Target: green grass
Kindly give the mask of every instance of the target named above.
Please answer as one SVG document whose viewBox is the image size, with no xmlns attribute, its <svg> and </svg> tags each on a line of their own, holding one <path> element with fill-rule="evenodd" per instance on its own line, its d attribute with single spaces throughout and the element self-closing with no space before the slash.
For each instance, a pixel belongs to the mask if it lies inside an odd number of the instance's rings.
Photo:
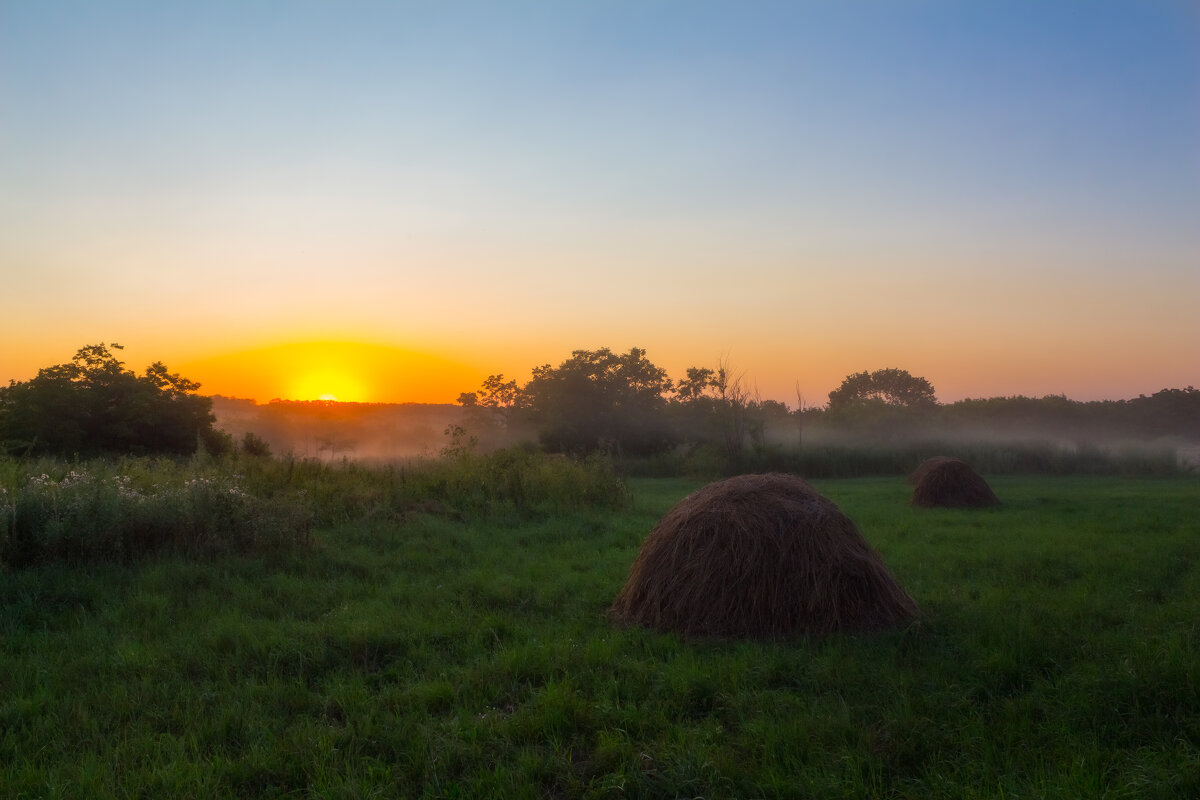
<svg viewBox="0 0 1200 800">
<path fill-rule="evenodd" d="M 373 519 L 398 522 L 419 511 L 461 518 L 532 519 L 580 509 L 619 508 L 627 502 L 625 487 L 608 460 L 600 457 L 579 461 L 551 458 L 520 447 L 480 455 L 464 450 L 443 458 L 427 458 L 401 464 L 369 465 L 349 461 L 327 464 L 316 461 L 251 457 L 172 459 L 135 458 L 67 463 L 48 459 L 29 461 L 0 457 L 0 570 L 62 561 L 75 565 L 108 561 L 135 561 L 166 552 L 201 559 L 222 553 L 271 554 L 307 546 L 313 523 L 326 524 Z"/>
<path fill-rule="evenodd" d="M 900 478 L 816 481 L 857 524 L 924 609 L 919 623 L 888 635 L 785 642 L 680 641 L 676 636 L 612 628 L 603 617 L 646 533 L 662 513 L 698 483 L 672 479 L 632 481 L 632 502 L 615 510 L 569 509 L 519 518 L 510 514 L 370 516 L 317 528 L 311 547 L 263 557 L 224 554 L 198 564 L 173 554 L 140 563 L 49 564 L 0 574 L 0 790 L 5 797 L 580 797 L 977 798 L 1042 797 L 1168 798 L 1200 796 L 1200 486 L 1194 478 L 992 477 L 1002 507 L 980 513 L 908 508 L 909 487 Z"/>
</svg>

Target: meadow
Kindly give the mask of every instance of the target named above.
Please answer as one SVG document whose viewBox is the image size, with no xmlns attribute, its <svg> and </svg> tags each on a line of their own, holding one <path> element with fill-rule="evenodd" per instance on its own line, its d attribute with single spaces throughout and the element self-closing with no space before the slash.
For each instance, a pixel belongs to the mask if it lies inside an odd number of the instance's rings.
<svg viewBox="0 0 1200 800">
<path fill-rule="evenodd" d="M 1200 485 L 1194 475 L 1158 477 L 988 475 L 1003 506 L 987 511 L 921 510 L 907 505 L 911 489 L 901 476 L 812 480 L 849 515 L 923 609 L 918 622 L 896 632 L 770 642 L 698 640 L 611 625 L 604 615 L 647 533 L 666 510 L 703 480 L 675 478 L 618 479 L 602 461 L 582 464 L 517 452 L 488 457 L 465 455 L 409 471 L 244 458 L 234 463 L 67 465 L 1 463 L 8 556 L 0 580 L 0 793 L 6 797 L 246 797 L 1171 798 L 1200 796 Z M 192 530 L 141 558 L 107 536 L 124 503 L 151 506 L 137 532 Z M 64 516 L 82 491 L 88 508 L 116 505 L 108 524 L 84 525 L 96 512 Z M 64 529 L 81 526 L 107 545 L 63 545 Z M 13 550 L 17 522 L 37 513 L 42 525 Z M 186 486 L 190 504 L 154 499 Z M 237 537 L 248 528 L 265 532 L 250 546 Z M 184 517 L 163 521 L 167 506 L 185 507 Z"/>
</svg>

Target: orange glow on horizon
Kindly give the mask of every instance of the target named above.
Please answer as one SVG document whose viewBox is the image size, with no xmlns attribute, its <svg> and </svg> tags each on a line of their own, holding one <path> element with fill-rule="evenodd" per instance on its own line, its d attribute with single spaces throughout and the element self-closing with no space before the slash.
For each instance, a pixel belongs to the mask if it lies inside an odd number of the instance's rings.
<svg viewBox="0 0 1200 800">
<path fill-rule="evenodd" d="M 678 381 L 689 366 L 714 367 L 723 359 L 752 395 L 796 407 L 801 396 L 806 407 L 821 407 L 848 374 L 894 367 L 930 380 L 943 404 L 967 398 L 1064 395 L 1074 400 L 1118 400 L 1196 384 L 1195 378 L 1181 372 L 1180 364 L 1194 363 L 1183 336 L 1171 347 L 1115 331 L 1102 337 L 1082 330 L 1059 332 L 1049 348 L 1044 331 L 1012 329 L 1002 337 L 962 330 L 947 338 L 939 321 L 886 340 L 880 330 L 846 331 L 825 339 L 810 331 L 786 341 L 768 341 L 758 329 L 730 342 L 670 332 L 671 336 L 606 336 L 595 333 L 578 337 L 457 340 L 432 352 L 344 340 L 305 340 L 249 348 L 226 342 L 223 352 L 212 341 L 184 346 L 145 336 L 118 334 L 111 338 L 127 346 L 116 354 L 134 373 L 161 359 L 171 371 L 200 383 L 199 394 L 243 398 L 265 403 L 277 398 L 302 401 L 454 404 L 461 393 L 476 391 L 487 374 L 501 374 L 524 385 L 534 365 L 562 363 L 575 350 L 605 347 L 623 353 L 633 346 L 645 348 L 649 359 Z M 0 352 L 0 385 L 33 379 L 40 369 L 69 362 L 74 351 L 91 340 L 32 341 Z"/>
<path fill-rule="evenodd" d="M 284 398 L 298 400 L 330 400 L 346 402 L 372 402 L 374 398 L 368 385 L 349 369 L 338 367 L 312 367 L 297 365 L 295 373 Z"/>
<path fill-rule="evenodd" d="M 463 364 L 436 355 L 392 347 L 343 341 L 320 341 L 284 344 L 225 354 L 182 365 L 182 373 L 202 384 L 201 393 L 253 399 L 262 404 L 274 399 L 305 401 L 454 403 L 461 392 L 472 390 L 480 380 L 478 372 Z"/>
</svg>

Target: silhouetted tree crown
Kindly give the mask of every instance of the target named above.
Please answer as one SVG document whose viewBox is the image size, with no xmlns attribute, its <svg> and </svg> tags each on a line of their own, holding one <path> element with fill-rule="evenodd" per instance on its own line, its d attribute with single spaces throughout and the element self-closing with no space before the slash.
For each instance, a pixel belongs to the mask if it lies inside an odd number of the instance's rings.
<svg viewBox="0 0 1200 800">
<path fill-rule="evenodd" d="M 0 443 L 7 452 L 35 455 L 92 455 L 106 453 L 153 454 L 190 454 L 196 451 L 201 440 L 217 442 L 210 399 L 193 394 L 200 385 L 168 370 L 161 362 L 155 362 L 140 376 L 128 369 L 111 351 L 123 349 L 117 343 L 88 345 L 78 350 L 71 362 L 41 369 L 35 378 L 0 388 Z"/>
<path fill-rule="evenodd" d="M 648 360 L 644 349 L 634 348 L 622 355 L 602 347 L 598 350 L 577 350 L 557 367 L 545 365 L 534 368 L 532 378 L 524 390 L 542 445 L 550 450 L 564 452 L 589 452 L 598 448 L 610 447 L 629 453 L 649 453 L 661 451 L 672 444 L 672 435 L 663 411 L 667 402 L 665 395 L 674 387 L 665 371 Z"/>
<path fill-rule="evenodd" d="M 937 405 L 934 388 L 926 378 L 912 376 L 907 370 L 889 368 L 868 372 L 855 373 L 845 378 L 840 387 L 829 393 L 829 409 L 834 412 L 858 404 L 874 402 L 905 409 L 931 408 Z"/>
</svg>

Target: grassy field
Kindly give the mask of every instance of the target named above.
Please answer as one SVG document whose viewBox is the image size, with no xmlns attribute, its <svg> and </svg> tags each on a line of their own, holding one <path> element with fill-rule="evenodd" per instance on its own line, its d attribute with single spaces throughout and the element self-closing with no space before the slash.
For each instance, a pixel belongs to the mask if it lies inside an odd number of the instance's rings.
<svg viewBox="0 0 1200 800">
<path fill-rule="evenodd" d="M 924 610 L 920 622 L 892 634 L 777 643 L 698 641 L 608 625 L 603 616 L 647 532 L 696 482 L 668 479 L 631 481 L 632 501 L 616 511 L 567 510 L 528 518 L 417 513 L 317 525 L 308 548 L 190 560 L 171 554 L 139 563 L 49 564 L 0 573 L 0 793 L 4 797 L 380 797 L 1179 798 L 1200 796 L 1200 487 L 1195 478 L 1003 477 L 990 480 L 1004 506 L 983 512 L 917 510 L 907 506 L 910 489 L 901 478 L 816 481 L 858 525 Z"/>
</svg>

